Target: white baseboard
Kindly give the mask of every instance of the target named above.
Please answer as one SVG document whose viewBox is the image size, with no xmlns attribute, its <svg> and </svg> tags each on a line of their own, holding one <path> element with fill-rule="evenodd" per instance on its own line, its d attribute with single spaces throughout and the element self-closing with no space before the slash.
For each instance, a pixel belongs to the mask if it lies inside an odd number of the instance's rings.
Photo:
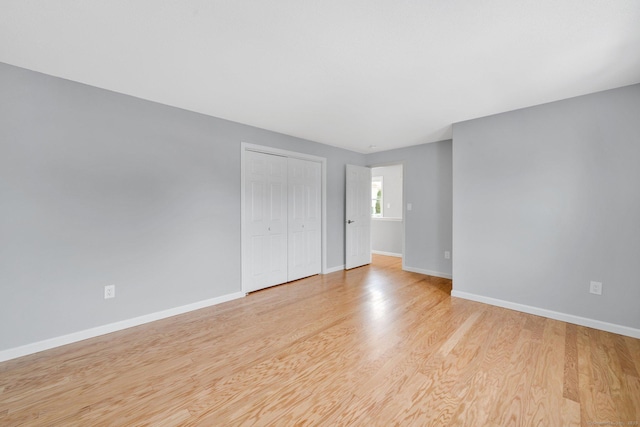
<svg viewBox="0 0 640 427">
<path fill-rule="evenodd" d="M 640 339 L 640 329 L 633 328 L 592 319 L 545 309 L 512 302 L 478 295 L 460 291 L 452 290 L 451 296 L 483 303 L 513 310 L 574 324 L 579 325 L 614 333 Z"/>
<path fill-rule="evenodd" d="M 402 270 L 406 271 L 418 273 L 442 278 L 452 279 L 452 275 L 450 274 L 435 271 L 423 269 L 416 268 L 408 266 L 403 266 Z"/>
<path fill-rule="evenodd" d="M 371 253 L 380 255 L 396 257 L 402 258 L 403 256 L 402 254 L 389 252 L 373 250 L 371 250 Z"/>
<path fill-rule="evenodd" d="M 333 267 L 328 267 L 324 270 L 322 274 L 327 274 L 335 272 L 344 270 L 345 266 L 344 265 L 341 265 Z"/>
<path fill-rule="evenodd" d="M 0 362 L 31 354 L 87 339 L 110 333 L 162 319 L 170 317 L 244 297 L 245 295 L 242 291 L 218 297 L 141 316 L 96 327 L 53 338 L 5 350 L 0 351 Z"/>
</svg>

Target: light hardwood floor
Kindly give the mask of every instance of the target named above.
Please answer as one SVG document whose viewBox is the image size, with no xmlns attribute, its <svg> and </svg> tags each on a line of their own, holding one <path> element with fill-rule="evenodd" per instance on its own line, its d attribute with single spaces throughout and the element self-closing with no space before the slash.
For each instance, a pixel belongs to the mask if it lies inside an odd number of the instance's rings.
<svg viewBox="0 0 640 427">
<path fill-rule="evenodd" d="M 391 425 L 482 426 L 531 425 L 553 426 L 640 425 L 640 340 L 450 297 L 451 281 L 402 271 L 399 259 L 376 255 L 372 266 L 306 279 L 254 293 L 238 300 L 0 364 L 0 426 L 139 425 L 344 425 L 385 426 Z"/>
</svg>

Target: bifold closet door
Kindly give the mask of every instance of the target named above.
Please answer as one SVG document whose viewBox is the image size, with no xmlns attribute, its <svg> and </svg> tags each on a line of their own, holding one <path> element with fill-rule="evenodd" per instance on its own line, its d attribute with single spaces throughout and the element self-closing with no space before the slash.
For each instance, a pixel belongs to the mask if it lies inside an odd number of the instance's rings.
<svg viewBox="0 0 640 427">
<path fill-rule="evenodd" d="M 244 271 L 249 276 L 246 281 L 246 291 L 251 292 L 288 281 L 287 260 L 287 242 L 288 236 L 287 217 L 288 213 L 287 204 L 287 158 L 279 156 L 247 151 L 245 155 L 245 224 L 248 234 L 247 240 L 243 243 L 248 247 L 242 249 L 248 251 L 246 258 L 250 267 Z"/>
<path fill-rule="evenodd" d="M 321 273 L 321 167 L 320 163 L 304 160 L 289 158 L 288 163 L 288 281 L 291 281 Z"/>
</svg>

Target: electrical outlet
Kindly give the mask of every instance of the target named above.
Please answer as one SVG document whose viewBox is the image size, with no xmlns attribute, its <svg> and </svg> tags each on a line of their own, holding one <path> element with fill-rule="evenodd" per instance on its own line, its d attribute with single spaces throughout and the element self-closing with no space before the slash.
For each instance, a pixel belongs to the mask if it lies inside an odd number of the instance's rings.
<svg viewBox="0 0 640 427">
<path fill-rule="evenodd" d="M 590 284 L 590 288 L 589 292 L 593 294 L 600 295 L 602 295 L 602 284 L 601 282 L 591 281 Z"/>
<path fill-rule="evenodd" d="M 115 285 L 108 285 L 104 286 L 104 299 L 116 298 L 115 297 Z"/>
<path fill-rule="evenodd" d="M 449 259 L 451 258 L 451 254 L 450 251 L 445 251 L 444 254 L 445 259 Z"/>
<path fill-rule="evenodd" d="M 411 211 L 412 209 L 412 203 L 407 203 L 407 211 Z"/>
</svg>

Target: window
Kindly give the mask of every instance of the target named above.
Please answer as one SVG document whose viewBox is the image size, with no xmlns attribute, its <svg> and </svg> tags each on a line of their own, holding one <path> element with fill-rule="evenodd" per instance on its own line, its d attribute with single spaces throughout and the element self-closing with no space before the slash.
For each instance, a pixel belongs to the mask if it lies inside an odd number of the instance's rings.
<svg viewBox="0 0 640 427">
<path fill-rule="evenodd" d="M 403 167 L 400 163 L 395 165 L 372 167 L 371 170 L 371 215 L 374 220 L 384 220 L 401 221 L 403 216 Z"/>
<path fill-rule="evenodd" d="M 376 177 L 372 177 L 372 203 L 371 207 L 372 217 L 380 218 L 384 216 L 383 211 L 384 211 L 383 194 L 383 176 L 378 176 Z"/>
</svg>

